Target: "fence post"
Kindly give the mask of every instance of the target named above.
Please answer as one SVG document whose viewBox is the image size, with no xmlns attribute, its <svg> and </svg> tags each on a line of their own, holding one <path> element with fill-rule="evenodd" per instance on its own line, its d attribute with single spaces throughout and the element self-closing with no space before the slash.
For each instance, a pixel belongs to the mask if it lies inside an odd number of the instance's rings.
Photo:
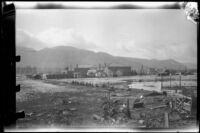
<svg viewBox="0 0 200 133">
<path fill-rule="evenodd" d="M 161 73 L 161 91 L 163 88 L 163 78 Z"/>
<path fill-rule="evenodd" d="M 111 112 L 110 109 L 110 90 L 108 90 L 108 96 L 109 108 L 109 117 Z"/>
<path fill-rule="evenodd" d="M 131 118 L 130 110 L 129 105 L 129 99 L 127 99 L 127 117 L 130 118 Z"/>
<path fill-rule="evenodd" d="M 170 74 L 170 89 L 171 87 L 171 72 Z"/>
<path fill-rule="evenodd" d="M 180 90 L 181 88 L 181 71 L 179 75 L 180 75 L 180 80 L 179 85 L 180 83 Z"/>
<path fill-rule="evenodd" d="M 164 114 L 165 123 L 164 127 L 167 128 L 169 128 L 169 126 L 168 113 L 166 111 Z"/>
<path fill-rule="evenodd" d="M 176 111 L 177 103 L 177 99 L 175 97 L 175 101 L 174 108 Z"/>
</svg>

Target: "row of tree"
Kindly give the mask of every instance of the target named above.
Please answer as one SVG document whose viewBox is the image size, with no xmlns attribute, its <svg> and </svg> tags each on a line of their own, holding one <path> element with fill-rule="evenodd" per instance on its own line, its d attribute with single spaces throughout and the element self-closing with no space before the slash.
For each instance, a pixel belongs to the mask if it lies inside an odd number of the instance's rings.
<svg viewBox="0 0 200 133">
<path fill-rule="evenodd" d="M 38 71 L 36 67 L 27 66 L 25 67 L 16 67 L 16 74 L 36 74 Z"/>
</svg>

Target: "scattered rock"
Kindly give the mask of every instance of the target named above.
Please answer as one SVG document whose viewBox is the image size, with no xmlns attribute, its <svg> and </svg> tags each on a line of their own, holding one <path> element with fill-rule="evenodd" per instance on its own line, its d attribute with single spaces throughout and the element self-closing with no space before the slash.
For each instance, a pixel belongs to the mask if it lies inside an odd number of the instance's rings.
<svg viewBox="0 0 200 133">
<path fill-rule="evenodd" d="M 60 98 L 57 99 L 52 102 L 56 105 L 63 104 L 63 100 Z"/>
<path fill-rule="evenodd" d="M 32 111 L 31 113 L 26 113 L 26 115 L 25 113 L 26 117 L 31 117 L 33 115 Z"/>
<path fill-rule="evenodd" d="M 144 124 L 144 120 L 140 120 L 138 121 L 140 124 Z"/>
<path fill-rule="evenodd" d="M 92 94 L 90 93 L 85 94 L 88 96 L 92 96 Z"/>
<path fill-rule="evenodd" d="M 111 118 L 110 117 L 111 122 L 115 123 L 115 119 Z"/>
<path fill-rule="evenodd" d="M 70 97 L 69 100 L 76 100 L 78 98 L 74 96 L 75 97 Z"/>
<path fill-rule="evenodd" d="M 68 100 L 67 99 L 63 99 L 63 103 L 61 104 L 68 104 Z"/>
<path fill-rule="evenodd" d="M 76 111 L 78 109 L 76 108 L 70 108 L 70 111 Z"/>
<path fill-rule="evenodd" d="M 97 99 L 98 102 L 102 102 L 102 99 L 100 98 Z"/>
<path fill-rule="evenodd" d="M 61 113 L 64 115 L 69 115 L 71 113 L 69 111 L 65 110 Z"/>
<path fill-rule="evenodd" d="M 131 112 L 131 118 L 135 120 L 141 119 L 140 118 L 140 114 L 137 112 Z"/>
<path fill-rule="evenodd" d="M 47 114 L 47 117 L 51 117 L 49 118 L 53 117 L 52 114 Z"/>
<path fill-rule="evenodd" d="M 95 120 L 99 120 L 102 121 L 105 119 L 100 116 L 95 114 L 91 117 Z"/>
<path fill-rule="evenodd" d="M 116 122 L 119 123 L 124 120 L 123 116 L 119 116 L 118 118 L 117 116 Z"/>
<path fill-rule="evenodd" d="M 35 116 L 38 117 L 39 117 L 43 115 L 45 113 L 40 113 Z"/>
<path fill-rule="evenodd" d="M 146 116 L 147 115 L 143 112 L 142 112 L 138 115 L 140 115 L 140 118 L 145 118 Z"/>
<path fill-rule="evenodd" d="M 125 104 L 121 104 L 123 105 L 119 106 L 119 111 L 124 111 L 126 109 L 126 105 Z"/>
<path fill-rule="evenodd" d="M 130 120 L 127 122 L 127 126 L 128 125 L 134 128 L 141 128 L 139 127 L 144 128 L 141 126 L 144 126 L 140 124 L 135 120 Z"/>
</svg>

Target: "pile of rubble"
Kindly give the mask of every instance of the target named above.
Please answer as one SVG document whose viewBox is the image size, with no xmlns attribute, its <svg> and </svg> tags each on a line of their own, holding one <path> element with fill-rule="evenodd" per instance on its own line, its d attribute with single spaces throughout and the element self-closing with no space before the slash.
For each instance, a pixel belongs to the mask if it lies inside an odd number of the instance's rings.
<svg viewBox="0 0 200 133">
<path fill-rule="evenodd" d="M 181 120 L 186 119 L 186 118 L 189 114 L 184 114 L 180 112 L 180 107 L 184 107 L 181 109 L 183 112 L 185 105 L 180 104 L 179 106 L 178 102 L 181 102 L 176 99 L 176 105 L 173 104 L 175 104 L 172 97 L 166 95 L 168 94 L 164 93 L 161 93 L 153 92 L 146 95 L 137 96 L 134 100 L 135 101 L 132 101 L 128 99 L 115 99 L 105 98 L 103 103 L 102 104 L 102 112 L 103 112 L 101 116 L 94 115 L 93 118 L 96 120 L 105 121 L 103 122 L 108 122 L 111 124 L 122 124 L 128 123 L 133 120 L 138 123 L 145 126 L 145 128 L 173 128 L 173 126 L 168 123 L 174 122 L 178 122 Z M 185 102 L 184 99 L 183 102 Z"/>
<path fill-rule="evenodd" d="M 106 99 L 103 103 L 102 106 L 103 112 L 103 116 L 104 120 L 108 120 L 110 121 L 111 119 L 112 123 L 118 124 L 122 122 L 127 122 L 128 119 L 130 119 L 130 113 L 128 109 L 127 104 L 126 104 L 121 100 L 110 100 Z"/>
<path fill-rule="evenodd" d="M 98 120 L 111 124 L 116 125 L 114 124 L 119 124 L 123 123 L 128 122 L 128 121 L 130 118 L 130 114 L 129 110 L 127 106 L 127 104 L 126 104 L 121 100 L 116 100 L 105 98 L 104 101 L 101 106 L 102 108 L 102 112 L 101 116 L 95 114 L 93 115 L 93 119 Z"/>
</svg>

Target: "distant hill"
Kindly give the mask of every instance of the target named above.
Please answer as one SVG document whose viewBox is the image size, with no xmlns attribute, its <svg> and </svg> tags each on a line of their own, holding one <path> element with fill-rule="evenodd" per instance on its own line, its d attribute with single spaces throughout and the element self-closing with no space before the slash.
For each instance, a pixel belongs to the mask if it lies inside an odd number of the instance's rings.
<svg viewBox="0 0 200 133">
<path fill-rule="evenodd" d="M 191 63 L 184 63 L 187 68 L 190 69 L 197 69 L 197 64 Z"/>
<path fill-rule="evenodd" d="M 61 46 L 50 48 L 45 48 L 38 51 L 34 50 L 30 48 L 26 48 L 21 46 L 20 47 L 18 46 L 16 51 L 18 55 L 21 55 L 21 61 L 16 65 L 19 66 L 34 66 L 42 68 L 50 67 L 51 68 L 64 68 L 70 65 L 74 65 L 75 66 L 76 64 L 83 65 L 96 65 L 101 64 L 103 65 L 104 63 L 109 64 L 114 63 L 122 65 L 127 65 L 133 67 L 133 69 L 138 70 L 140 69 L 142 65 L 146 68 L 152 67 L 154 68 L 158 68 L 179 69 L 185 69 L 185 65 L 176 61 L 171 59 L 167 60 L 158 60 L 154 59 L 152 60 L 135 58 L 125 57 L 113 56 L 107 53 L 101 52 L 96 53 L 92 51 L 81 49 L 76 48 L 69 46 Z"/>
</svg>

